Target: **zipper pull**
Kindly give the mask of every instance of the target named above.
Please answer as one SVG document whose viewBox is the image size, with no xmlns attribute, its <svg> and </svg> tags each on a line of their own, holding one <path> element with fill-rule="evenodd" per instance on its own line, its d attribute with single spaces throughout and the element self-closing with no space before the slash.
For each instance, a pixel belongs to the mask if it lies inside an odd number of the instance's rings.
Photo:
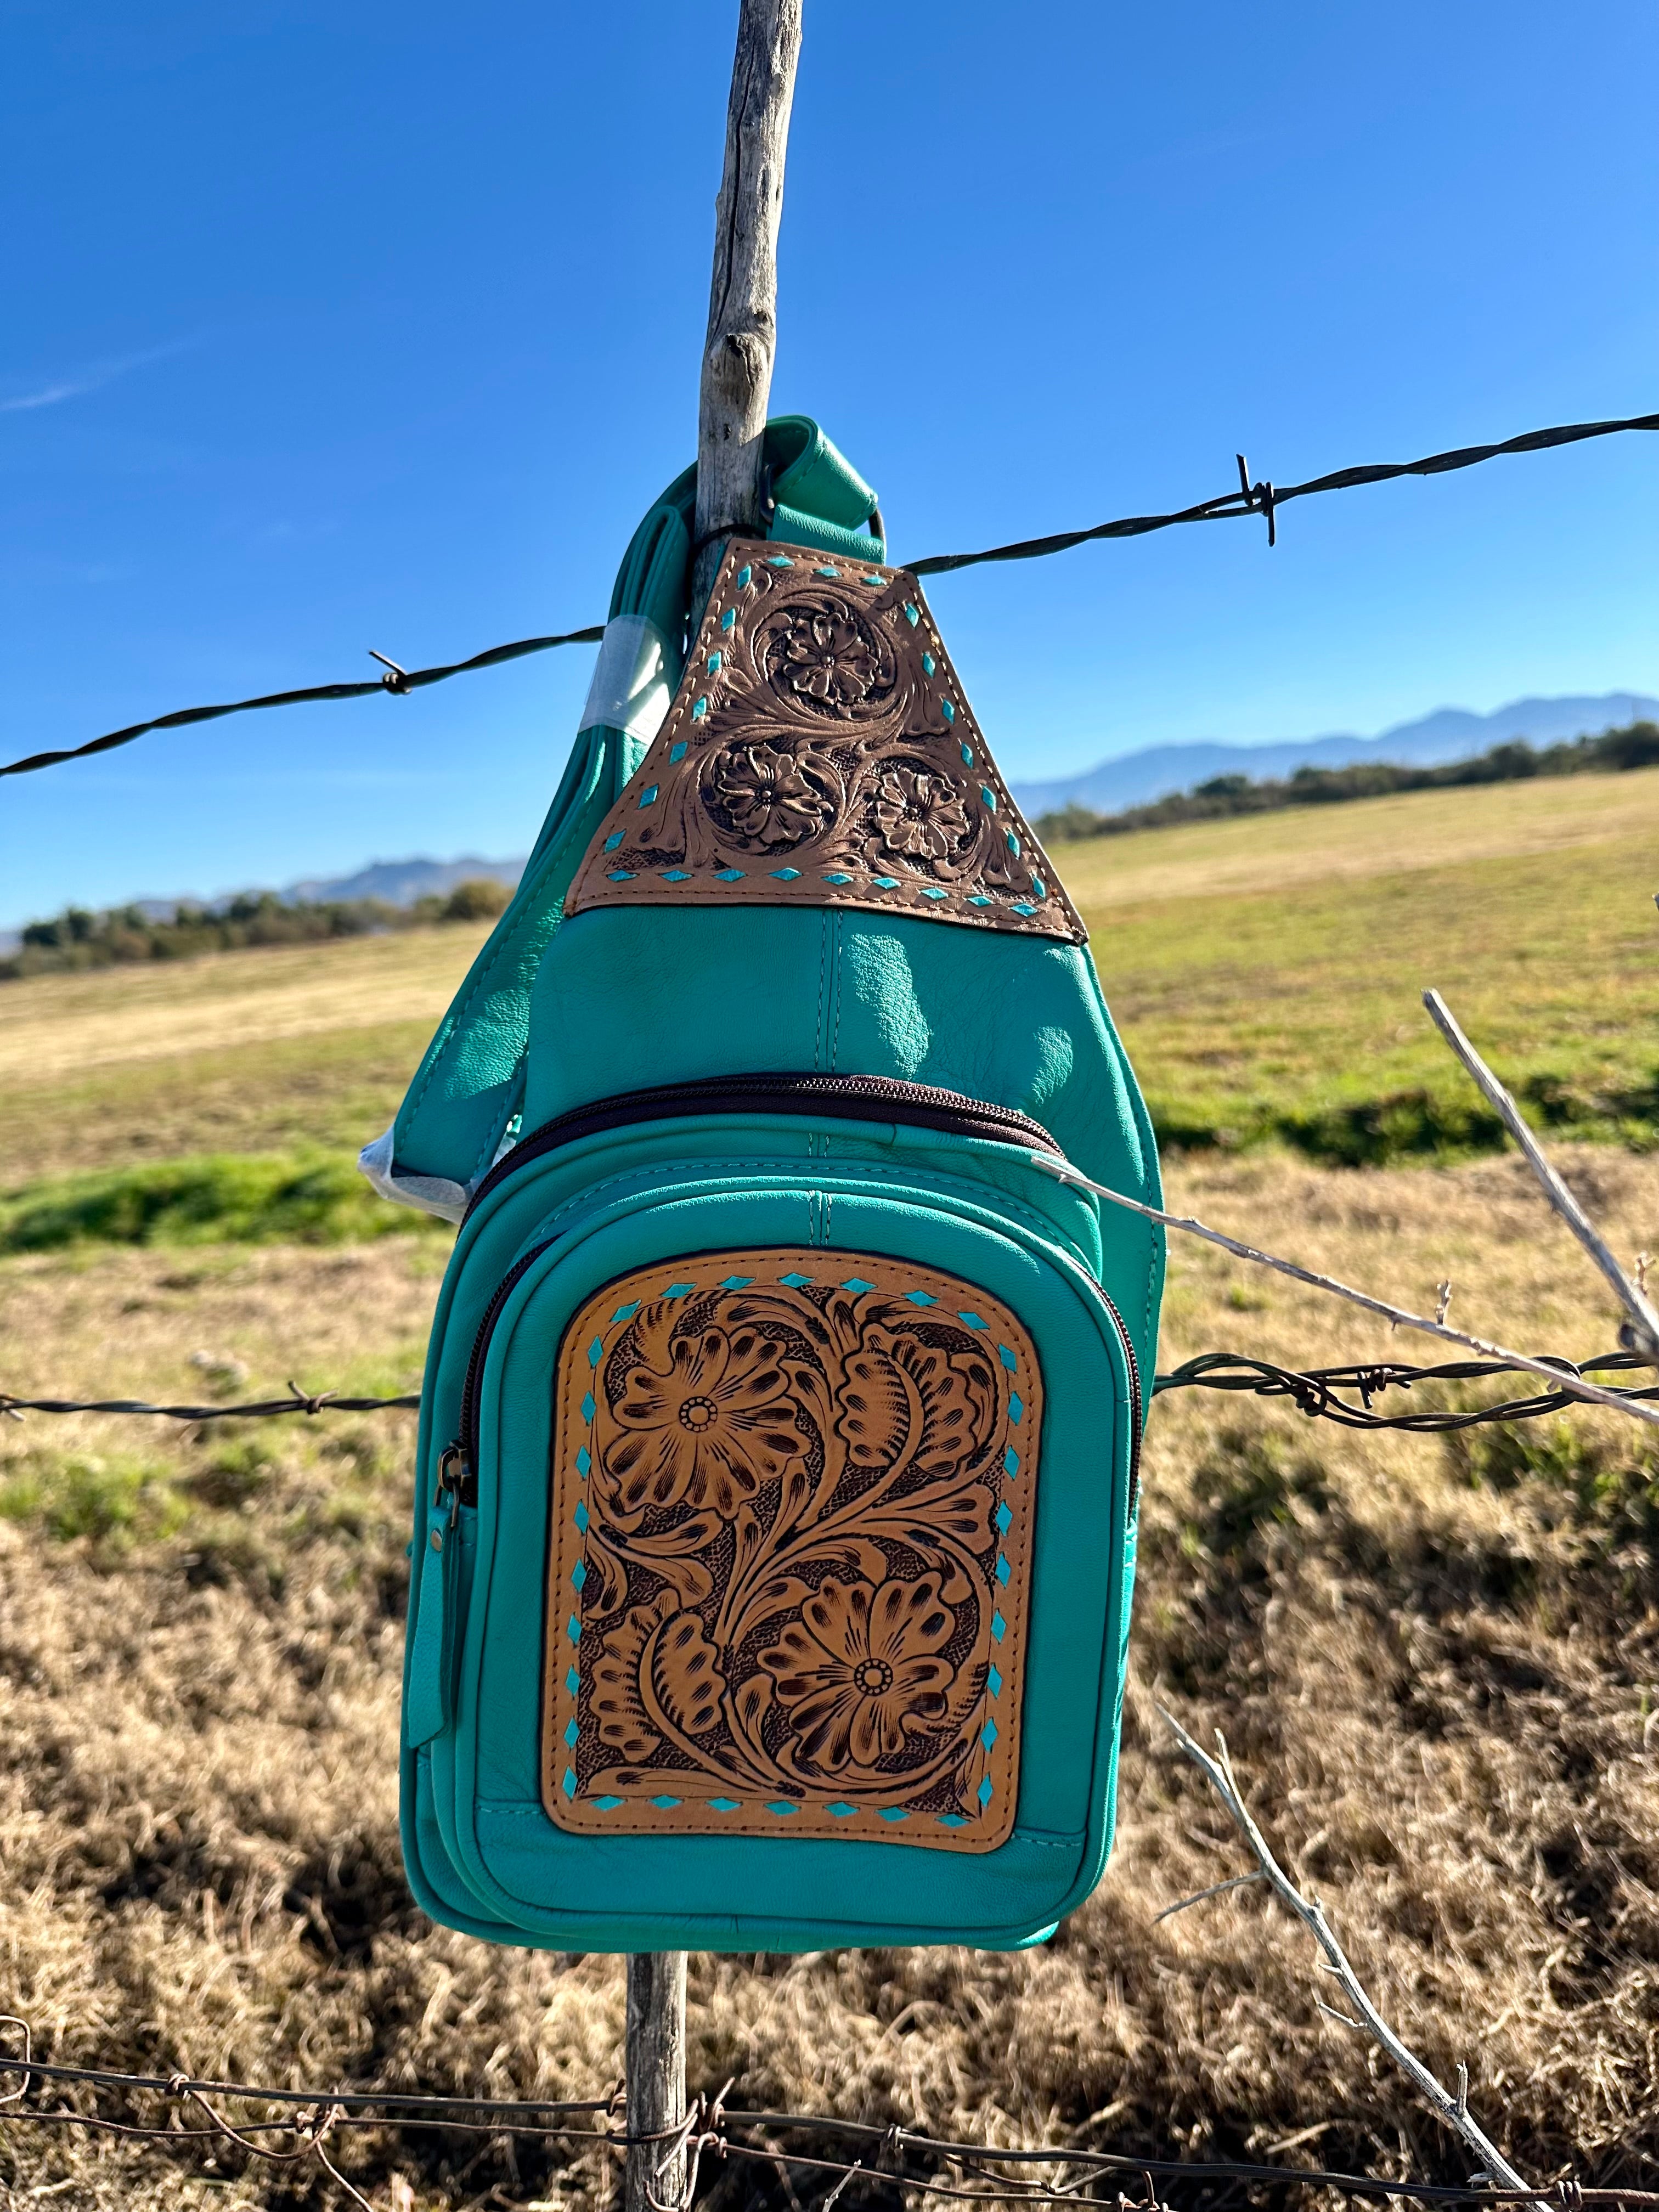
<svg viewBox="0 0 1659 2212">
<path fill-rule="evenodd" d="M 447 1520 L 452 1530 L 457 1523 L 461 1504 L 476 1500 L 476 1487 L 466 1463 L 465 1446 L 459 1439 L 447 1445 L 441 1455 L 434 1504 L 434 1511 L 441 1510 L 447 1497 L 449 1501 Z"/>
</svg>

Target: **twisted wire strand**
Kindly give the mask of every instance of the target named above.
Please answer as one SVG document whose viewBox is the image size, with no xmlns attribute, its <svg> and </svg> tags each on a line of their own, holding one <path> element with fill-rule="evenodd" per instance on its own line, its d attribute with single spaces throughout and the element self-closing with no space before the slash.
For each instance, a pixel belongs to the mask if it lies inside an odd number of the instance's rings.
<svg viewBox="0 0 1659 2212">
<path fill-rule="evenodd" d="M 1522 1371 L 1504 1362 L 1475 1358 L 1424 1365 L 1371 1362 L 1297 1370 L 1243 1353 L 1212 1352 L 1197 1355 L 1154 1378 L 1153 1395 L 1193 1388 L 1291 1401 L 1304 1414 L 1352 1428 L 1436 1433 L 1548 1416 L 1581 1403 L 1565 1390 L 1547 1391 L 1478 1407 L 1420 1407 L 1396 1413 L 1377 1413 L 1371 1401 L 1386 1391 L 1407 1391 L 1419 1383 L 1462 1383 Z M 276 1418 L 289 1415 L 419 1409 L 418 1393 L 385 1397 L 345 1397 L 329 1390 L 308 1395 L 291 1387 L 293 1395 L 235 1403 L 168 1405 L 130 1399 L 85 1401 L 60 1397 L 28 1398 L 0 1392 L 0 1417 L 35 1413 L 56 1415 L 86 1413 L 161 1418 L 185 1423 Z M 1644 1359 L 1621 1351 L 1576 1363 L 1551 1354 L 1543 1356 L 1566 1374 L 1585 1376 L 1652 1367 Z M 1635 1401 L 1659 1400 L 1659 1383 L 1618 1390 L 1618 1395 Z"/>
<path fill-rule="evenodd" d="M 976 565 L 1044 557 L 1097 540 L 1130 538 L 1176 526 L 1257 517 L 1267 522 L 1270 545 L 1275 540 L 1277 512 L 1293 500 L 1415 476 L 1434 476 L 1471 467 L 1500 457 L 1534 453 L 1622 433 L 1659 430 L 1659 413 L 1550 427 L 1496 442 L 1449 450 L 1406 462 L 1347 467 L 1297 484 L 1277 486 L 1266 479 L 1252 483 L 1243 457 L 1239 455 L 1240 488 L 1177 511 L 1115 519 L 1092 526 L 979 550 L 928 556 L 904 564 L 917 577 L 946 574 Z M 76 746 L 40 750 L 0 766 L 0 777 L 32 772 L 108 751 L 155 731 L 185 726 L 240 713 L 388 693 L 401 696 L 459 676 L 563 646 L 599 642 L 604 624 L 495 647 L 455 663 L 409 672 L 386 661 L 386 673 L 374 680 L 307 687 L 236 702 L 185 708 L 101 735 Z"/>
<path fill-rule="evenodd" d="M 623 2154 L 629 2147 L 675 2142 L 694 2129 L 700 2151 L 836 2176 L 835 2197 L 859 2179 L 910 2194 L 963 2203 L 1075 2203 L 1079 2191 L 1111 2175 L 1141 2176 L 1148 2185 L 1144 2198 L 1118 2197 L 1119 2212 L 1166 2212 L 1153 2187 L 1156 2180 L 1321 2188 L 1361 2199 L 1401 2198 L 1426 2205 L 1555 2202 L 1566 2212 L 1589 2206 L 1659 2207 L 1659 2191 L 1583 2185 L 1571 2179 L 1528 2191 L 1490 2187 L 1475 2179 L 1464 2186 L 1237 2161 L 1152 2159 L 1073 2145 L 1010 2146 L 947 2141 L 908 2128 L 811 2114 L 725 2108 L 720 2099 L 696 2098 L 679 2126 L 635 2136 L 616 2121 L 625 2106 L 620 2090 L 602 2100 L 511 2100 L 415 2092 L 292 2089 L 58 2063 L 35 2059 L 26 2022 L 6 2020 L 24 2033 L 21 2053 L 0 2056 L 0 2078 L 21 2077 L 18 2087 L 0 2096 L 0 2111 L 10 2124 L 76 2128 L 161 2144 L 230 2143 L 252 2160 L 290 2167 L 314 2156 L 359 2203 L 366 2202 L 326 2157 L 327 2138 L 351 2130 L 435 2130 L 563 2142 Z M 27 2100 L 37 2081 L 124 2092 L 200 2116 L 206 2124 L 149 2124 Z M 767 2139 L 792 2133 L 843 2139 L 862 2147 L 852 2159 L 838 2160 Z M 906 2157 L 956 2168 L 981 2186 L 968 2186 L 900 2165 Z M 232 2120 L 220 2107 L 228 2102 L 277 2107 L 285 2118 Z M 1080 2168 L 1060 2188 L 1019 2172 L 1020 2167 Z"/>
</svg>

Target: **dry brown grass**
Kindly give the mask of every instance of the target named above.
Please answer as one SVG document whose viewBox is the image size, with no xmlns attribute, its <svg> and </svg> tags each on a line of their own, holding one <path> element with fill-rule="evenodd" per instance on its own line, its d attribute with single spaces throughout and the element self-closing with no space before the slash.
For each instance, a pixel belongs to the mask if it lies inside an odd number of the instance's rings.
<svg viewBox="0 0 1659 2212">
<path fill-rule="evenodd" d="M 1659 1492 L 1634 1426 L 1589 1414 L 1517 1449 L 1347 1435 L 1275 1409 L 1188 1393 L 1153 1418 L 1117 1850 L 1101 1890 L 1046 1948 L 1013 1957 L 939 1950 L 693 1960 L 692 2077 L 753 2100 L 1025 2141 L 1074 2131 L 1122 2147 L 1310 2157 L 1462 2177 L 1466 2166 L 1357 2039 L 1318 2014 L 1310 1946 L 1251 1890 L 1153 1925 L 1158 1907 L 1243 1864 L 1224 1820 L 1159 1736 L 1155 1694 L 1197 1728 L 1222 1724 L 1269 1832 L 1320 1893 L 1386 2011 L 1437 2068 L 1468 2058 L 1478 2108 L 1523 2167 L 1653 2183 L 1659 2166 Z M 0 1638 L 0 2008 L 28 2014 L 52 2056 L 317 2085 L 343 2081 L 522 2094 L 603 2091 L 618 2070 L 620 1965 L 492 1949 L 430 1927 L 407 1899 L 396 1844 L 394 1759 L 410 1423 L 403 1416 L 168 1435 L 88 1418 L 1 1425 Z M 426 1247 L 395 1239 L 349 1252 L 122 1252 L 3 1263 L 0 1285 L 10 1388 L 199 1381 L 191 1349 L 238 1356 L 259 1389 L 297 1370 L 315 1384 L 363 1360 L 364 1315 L 386 1378 L 412 1373 L 434 1281 Z M 1265 1159 L 1180 1173 L 1180 1201 L 1358 1280 L 1421 1301 L 1449 1273 L 1460 1318 L 1581 1354 L 1611 1340 L 1606 1301 L 1509 1164 L 1434 1173 L 1328 1174 Z M 1195 1248 L 1176 1255 L 1163 1362 L 1224 1345 L 1299 1363 L 1404 1350 L 1360 1316 Z M 302 2202 L 279 2179 L 82 2137 L 0 2130 L 0 2184 L 77 2205 L 150 2208 Z M 605 2185 L 591 2160 L 554 2170 L 536 2153 L 382 2136 L 345 2147 L 361 2183 L 384 2204 L 393 2168 L 413 2179 L 419 2204 L 590 2203 Z M 1571 1164 L 1622 1250 L 1659 1241 L 1659 1164 L 1596 1150 Z M 723 2203 L 761 2184 L 735 2169 Z"/>
</svg>

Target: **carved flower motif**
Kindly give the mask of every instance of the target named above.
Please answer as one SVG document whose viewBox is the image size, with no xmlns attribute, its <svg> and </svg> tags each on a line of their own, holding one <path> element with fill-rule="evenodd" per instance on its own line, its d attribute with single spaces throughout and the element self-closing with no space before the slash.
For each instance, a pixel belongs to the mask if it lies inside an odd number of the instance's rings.
<svg viewBox="0 0 1659 2212">
<path fill-rule="evenodd" d="M 895 854 L 921 860 L 941 860 L 969 833 L 961 787 L 936 772 L 896 764 L 884 770 L 876 790 L 875 816 L 885 846 Z"/>
<path fill-rule="evenodd" d="M 641 1363 L 631 1369 L 613 1416 L 625 1434 L 609 1446 L 603 1462 L 624 1511 L 675 1506 L 684 1501 L 731 1518 L 742 1501 L 781 1474 L 788 1462 L 810 1451 L 812 1439 L 799 1425 L 775 1346 L 752 1328 L 741 1327 L 729 1334 L 717 1327 L 678 1338 L 669 1346 L 667 1370 Z"/>
<path fill-rule="evenodd" d="M 831 797 L 808 778 L 803 757 L 772 744 L 735 747 L 718 762 L 714 778 L 714 794 L 742 837 L 768 848 L 792 846 L 817 833 L 835 806 Z"/>
<path fill-rule="evenodd" d="M 906 1735 L 925 1733 L 943 1720 L 956 1668 L 939 1656 L 955 1632 L 955 1615 L 940 1600 L 937 1577 L 928 1574 L 912 1583 L 890 1579 L 878 1585 L 826 1580 L 772 1646 L 759 1655 L 807 1759 L 835 1771 L 851 1763 L 866 1768 L 904 1748 Z"/>
<path fill-rule="evenodd" d="M 826 610 L 795 613 L 783 635 L 784 659 L 781 671 L 793 692 L 842 712 L 865 699 L 874 687 L 878 672 L 867 641 L 857 625 Z"/>
</svg>

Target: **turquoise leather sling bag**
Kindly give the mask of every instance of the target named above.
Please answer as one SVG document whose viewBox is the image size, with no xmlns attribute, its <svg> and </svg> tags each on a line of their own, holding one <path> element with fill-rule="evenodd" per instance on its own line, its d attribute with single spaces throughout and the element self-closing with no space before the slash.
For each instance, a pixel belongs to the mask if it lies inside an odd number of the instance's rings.
<svg viewBox="0 0 1659 2212">
<path fill-rule="evenodd" d="M 790 1949 L 945 1942 L 1005 1948 L 1041 1940 L 1098 1881 L 1110 1844 L 1133 1571 L 1139 1443 L 1162 1288 L 1161 1233 L 1031 1164 L 1043 1152 L 1144 1202 L 1160 1198 L 1152 1134 L 1073 908 L 1000 780 L 915 578 L 886 564 L 874 496 L 813 423 L 770 424 L 769 535 L 728 544 L 707 607 L 687 608 L 695 477 L 688 471 L 647 514 L 623 559 L 582 731 L 521 883 L 430 1046 L 392 1127 L 362 1156 L 377 1188 L 460 1224 L 434 1317 L 421 1414 L 402 1737 L 403 1850 L 416 1897 L 436 1920 L 500 1942 L 569 1950 Z"/>
</svg>

